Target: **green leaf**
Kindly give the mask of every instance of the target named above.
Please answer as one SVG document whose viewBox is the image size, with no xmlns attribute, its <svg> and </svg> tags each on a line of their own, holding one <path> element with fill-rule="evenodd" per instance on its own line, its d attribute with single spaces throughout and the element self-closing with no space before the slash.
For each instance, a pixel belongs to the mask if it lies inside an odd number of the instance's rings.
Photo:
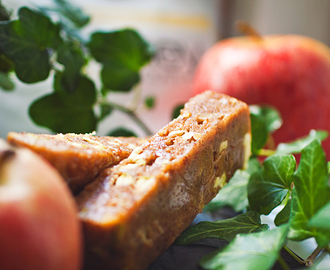
<svg viewBox="0 0 330 270">
<path fill-rule="evenodd" d="M 257 155 L 258 155 L 260 149 L 262 149 L 265 145 L 268 139 L 268 131 L 263 119 L 256 116 L 252 114 L 250 114 L 251 124 L 251 136 L 252 134 L 251 150 L 252 154 Z"/>
<path fill-rule="evenodd" d="M 250 180 L 248 184 L 248 196 L 249 202 L 251 209 L 257 211 L 261 214 L 268 215 L 276 206 L 280 205 L 287 195 L 291 188 L 292 179 L 296 166 L 295 158 L 290 155 L 281 155 L 277 154 L 269 157 L 264 161 L 263 165 L 264 167 L 262 171 L 252 174 Z"/>
<path fill-rule="evenodd" d="M 66 91 L 71 92 L 75 92 L 76 88 L 79 81 L 81 70 L 85 63 L 85 59 L 84 58 L 81 50 L 72 44 L 67 44 L 59 47 L 57 61 L 62 64 L 65 68 L 62 78 L 62 85 Z"/>
<path fill-rule="evenodd" d="M 276 226 L 279 226 L 285 224 L 289 222 L 289 219 L 291 211 L 291 199 L 290 199 L 285 206 L 277 215 L 275 218 L 274 222 Z"/>
<path fill-rule="evenodd" d="M 13 90 L 15 86 L 11 79 L 10 80 L 9 74 L 1 72 L 0 73 L 0 88 L 1 88 L 6 91 L 10 91 Z"/>
<path fill-rule="evenodd" d="M 274 107 L 266 106 L 261 106 L 251 105 L 249 106 L 251 114 L 257 117 L 263 121 L 268 132 L 271 133 L 280 128 L 282 124 L 282 120 L 280 114 Z"/>
<path fill-rule="evenodd" d="M 136 85 L 140 80 L 140 76 L 138 72 L 129 69 L 121 65 L 112 64 L 112 65 L 108 64 L 104 64 L 103 68 L 101 72 L 101 78 L 104 85 L 105 89 L 110 89 L 113 91 L 118 91 L 129 92 L 135 84 Z"/>
<path fill-rule="evenodd" d="M 314 130 L 311 130 L 308 136 L 302 138 L 289 143 L 280 143 L 278 146 L 276 151 L 279 153 L 284 153 L 288 154 L 301 153 L 302 150 L 310 143 L 315 139 L 320 139 L 318 140 L 322 141 L 327 138 L 328 134 L 328 132 L 319 130 L 318 131 Z"/>
<path fill-rule="evenodd" d="M 99 120 L 102 120 L 113 112 L 114 107 L 108 104 L 101 104 L 100 107 L 100 113 L 101 111 L 100 115 Z"/>
<path fill-rule="evenodd" d="M 308 223 L 309 226 L 318 228 L 330 230 L 330 203 L 328 203 L 323 207 L 312 217 Z"/>
<path fill-rule="evenodd" d="M 145 98 L 144 102 L 145 106 L 149 109 L 152 109 L 155 105 L 155 98 L 154 96 L 150 96 L 146 98 Z"/>
<path fill-rule="evenodd" d="M 182 245 L 186 245 L 197 241 L 202 239 L 209 238 L 217 238 L 224 239 L 230 241 L 238 234 L 244 234 L 257 232 L 261 231 L 268 230 L 268 225 L 264 224 L 261 224 L 260 215 L 256 212 L 248 212 L 232 218 L 223 220 L 211 222 L 207 221 L 203 221 L 193 226 L 189 227 L 176 239 L 176 243 Z"/>
<path fill-rule="evenodd" d="M 83 12 L 81 8 L 75 6 L 70 2 L 63 0 L 54 0 L 55 3 L 57 7 L 56 11 L 72 23 L 75 27 L 80 28 L 81 28 L 87 25 L 90 21 L 90 17 Z"/>
<path fill-rule="evenodd" d="M 7 73 L 14 70 L 14 63 L 3 55 L 1 53 L 0 56 L 0 72 Z"/>
<path fill-rule="evenodd" d="M 246 235 L 237 235 L 235 239 L 226 247 L 222 250 L 218 250 L 202 258 L 200 262 L 201 266 L 206 269 L 227 270 L 247 269 L 260 270 L 266 270 L 271 269 L 278 257 L 279 253 L 285 242 L 287 233 L 287 226 L 282 226 L 275 229 Z"/>
<path fill-rule="evenodd" d="M 95 103 L 96 95 L 95 88 L 93 82 L 86 77 L 81 76 L 75 92 L 73 93 L 69 93 L 64 90 L 59 82 L 61 81 L 61 74 L 57 72 L 54 82 L 55 93 L 48 95 L 46 95 L 32 103 L 29 109 L 30 118 L 37 124 L 49 128 L 55 132 L 68 133 L 68 132 L 81 133 L 87 133 L 95 131 L 97 120 L 93 110 L 93 104 Z"/>
<path fill-rule="evenodd" d="M 330 190 L 328 182 L 328 178 L 327 165 L 324 152 L 320 142 L 318 139 L 313 141 L 306 147 L 302 151 L 301 160 L 298 168 L 294 175 L 293 180 L 295 187 L 292 193 L 292 201 L 290 221 L 290 229 L 289 236 L 292 240 L 296 240 L 300 241 L 314 236 L 316 240 L 319 243 L 323 242 L 324 238 L 323 233 L 313 228 L 308 227 L 308 222 L 320 209 L 330 201 Z"/>
<path fill-rule="evenodd" d="M 102 81 L 105 87 L 114 91 L 128 91 L 139 82 L 140 78 L 139 72 L 142 67 L 151 60 L 154 53 L 148 43 L 135 31 L 131 29 L 122 30 L 111 32 L 97 32 L 92 34 L 91 40 L 88 45 L 93 56 L 97 61 L 103 64 L 102 77 Z"/>
<path fill-rule="evenodd" d="M 248 161 L 248 166 L 247 164 L 246 172 L 251 175 L 254 173 L 255 173 L 261 170 L 262 168 L 262 167 L 259 160 L 255 157 L 250 157 Z"/>
<path fill-rule="evenodd" d="M 250 107 L 251 129 L 252 138 L 251 147 L 252 154 L 258 155 L 260 149 L 262 149 L 266 144 L 268 139 L 269 133 L 271 133 L 277 129 L 282 125 L 282 120 L 277 110 L 271 107 L 267 106 L 263 107 L 252 105 Z"/>
<path fill-rule="evenodd" d="M 49 76 L 50 69 L 49 54 L 47 47 L 51 46 L 53 40 L 59 32 L 57 26 L 52 23 L 49 18 L 39 13 L 24 7 L 19 10 L 19 20 L 16 21 L 0 22 L 0 49 L 5 56 L 14 62 L 16 75 L 22 81 L 26 83 L 33 83 L 44 80 Z"/>
<path fill-rule="evenodd" d="M 107 134 L 108 136 L 121 137 L 119 136 L 126 137 L 137 137 L 137 135 L 132 131 L 122 127 L 120 127 L 118 128 L 113 130 Z"/>
<path fill-rule="evenodd" d="M 327 169 L 329 175 L 330 173 L 330 162 L 327 162 Z"/>
<path fill-rule="evenodd" d="M 330 240 L 330 203 L 328 203 L 315 214 L 310 220 L 308 224 L 308 227 L 312 228 L 316 228 L 321 235 L 325 236 L 321 239 L 318 239 L 318 242 L 319 246 L 324 246 L 329 244 Z"/>
<path fill-rule="evenodd" d="M 180 114 L 181 109 L 185 108 L 184 107 L 184 104 L 180 104 L 176 106 L 173 110 L 172 115 L 172 119 L 173 119 L 177 118 Z"/>
<path fill-rule="evenodd" d="M 236 212 L 240 212 L 244 210 L 248 205 L 247 191 L 247 187 L 250 175 L 246 171 L 237 170 L 234 175 L 230 180 L 229 183 L 222 188 L 217 195 L 210 203 L 205 206 L 204 211 L 214 212 L 225 206 L 229 206 L 233 208 Z"/>
<path fill-rule="evenodd" d="M 6 9 L 2 4 L 0 0 L 0 21 L 5 21 L 10 20 L 11 12 Z"/>
</svg>

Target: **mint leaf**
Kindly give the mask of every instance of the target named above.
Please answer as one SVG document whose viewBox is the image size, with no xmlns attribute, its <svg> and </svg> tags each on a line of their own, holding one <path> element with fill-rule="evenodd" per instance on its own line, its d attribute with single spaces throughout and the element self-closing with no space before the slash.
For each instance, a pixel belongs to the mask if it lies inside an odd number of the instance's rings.
<svg viewBox="0 0 330 270">
<path fill-rule="evenodd" d="M 288 229 L 287 226 L 282 226 L 275 229 L 246 235 L 237 235 L 235 239 L 226 247 L 222 250 L 218 250 L 202 258 L 200 265 L 206 269 L 214 269 L 218 270 L 223 269 L 229 270 L 246 269 L 251 269 L 266 270 L 271 269 L 278 257 L 279 253 L 285 242 Z"/>
<path fill-rule="evenodd" d="M 295 158 L 290 155 L 281 155 L 277 154 L 269 157 L 265 160 L 263 164 L 264 168 L 259 172 L 252 174 L 250 180 L 248 184 L 248 196 L 249 202 L 251 209 L 257 211 L 261 214 L 268 215 L 276 206 L 280 205 L 287 195 L 291 188 L 292 179 L 296 166 Z"/>
<path fill-rule="evenodd" d="M 49 18 L 39 13 L 24 7 L 19 10 L 19 20 L 15 21 L 0 22 L 0 51 L 8 58 L 14 62 L 16 75 L 22 81 L 26 83 L 33 83 L 44 80 L 49 76 L 50 69 L 49 54 L 47 47 L 51 46 L 52 41 L 59 32 L 57 26 L 52 23 Z"/>
<path fill-rule="evenodd" d="M 108 32 L 97 32 L 92 34 L 91 40 L 88 45 L 92 55 L 97 61 L 103 64 L 103 68 L 101 74 L 103 84 L 105 88 L 114 91 L 130 91 L 134 85 L 138 83 L 140 79 L 139 71 L 144 65 L 150 61 L 154 53 L 144 39 L 135 31 L 131 29 L 125 29 L 120 31 Z"/>
<path fill-rule="evenodd" d="M 212 222 L 206 221 L 201 222 L 193 226 L 189 227 L 176 239 L 176 243 L 182 245 L 186 245 L 199 240 L 207 238 L 217 238 L 224 239 L 229 241 L 233 239 L 237 234 L 244 234 L 262 231 L 268 229 L 268 225 L 264 224 L 261 224 L 260 215 L 256 212 L 248 212 L 229 219 L 217 221 Z"/>
<path fill-rule="evenodd" d="M 61 86 L 62 73 L 57 73 L 55 77 L 54 84 L 55 92 L 52 94 L 46 95 L 33 102 L 29 109 L 30 118 L 37 124 L 49 128 L 55 132 L 68 133 L 68 132 L 81 133 L 86 133 L 94 131 L 96 128 L 96 116 L 94 115 L 93 106 L 95 102 L 96 94 L 94 83 L 86 77 L 81 76 L 75 92 L 71 93 L 66 92 Z"/>
<path fill-rule="evenodd" d="M 289 222 L 289 219 L 291 211 L 291 199 L 290 199 L 285 206 L 277 215 L 275 218 L 274 222 L 276 226 L 279 226 L 285 224 Z"/>
<path fill-rule="evenodd" d="M 278 153 L 282 153 L 289 154 L 299 153 L 310 143 L 315 139 L 319 139 L 321 141 L 327 138 L 328 134 L 328 132 L 319 130 L 318 131 L 314 130 L 309 131 L 311 132 L 307 136 L 289 143 L 280 143 L 278 146 L 276 150 Z"/>
<path fill-rule="evenodd" d="M 247 191 L 247 187 L 250 175 L 246 171 L 237 170 L 234 175 L 230 180 L 228 184 L 227 184 L 221 189 L 217 195 L 210 203 L 205 206 L 204 211 L 213 212 L 225 206 L 229 206 L 233 208 L 236 212 L 240 212 L 244 210 L 248 205 Z"/>
<path fill-rule="evenodd" d="M 314 228 L 310 228 L 308 225 L 309 220 L 325 205 L 330 201 L 330 190 L 328 182 L 328 178 L 327 165 L 324 152 L 320 142 L 317 139 L 313 141 L 306 147 L 302 151 L 301 160 L 298 168 L 294 175 L 293 180 L 295 187 L 292 193 L 292 201 L 290 221 L 291 226 L 290 227 L 289 237 L 293 240 L 298 240 L 298 241 L 306 239 L 310 237 L 315 237 L 316 241 L 319 243 L 323 242 L 324 238 L 323 233 Z"/>
</svg>

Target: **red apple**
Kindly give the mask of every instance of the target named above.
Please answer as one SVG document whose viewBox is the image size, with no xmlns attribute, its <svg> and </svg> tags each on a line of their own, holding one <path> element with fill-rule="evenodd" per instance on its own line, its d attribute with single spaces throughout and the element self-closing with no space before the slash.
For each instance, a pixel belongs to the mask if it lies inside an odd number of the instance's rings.
<svg viewBox="0 0 330 270">
<path fill-rule="evenodd" d="M 9 269 L 40 270 L 78 270 L 81 265 L 81 231 L 74 200 L 59 173 L 38 156 L 27 149 L 12 149 L 4 141 L 0 140 L 0 269 L 5 270 Z"/>
<path fill-rule="evenodd" d="M 330 49 L 320 42 L 307 37 L 294 35 L 271 35 L 262 37 L 250 36 L 231 38 L 218 42 L 203 55 L 196 70 L 194 81 L 194 95 L 207 90 L 212 90 L 230 95 L 251 104 L 267 104 L 276 107 L 282 115 L 283 121 L 283 126 L 273 134 L 276 143 L 289 141 L 308 134 L 311 129 L 322 129 L 330 131 Z M 330 139 L 323 143 L 327 153 L 330 158 Z"/>
</svg>

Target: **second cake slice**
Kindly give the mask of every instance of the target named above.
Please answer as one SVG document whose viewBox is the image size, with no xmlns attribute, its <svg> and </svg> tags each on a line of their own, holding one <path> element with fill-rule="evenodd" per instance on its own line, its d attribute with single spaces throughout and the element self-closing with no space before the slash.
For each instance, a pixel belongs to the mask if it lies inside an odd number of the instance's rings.
<svg viewBox="0 0 330 270">
<path fill-rule="evenodd" d="M 86 243 L 86 268 L 93 269 L 144 269 L 173 243 L 175 239 L 192 221 L 208 202 L 212 199 L 231 177 L 237 169 L 242 168 L 249 154 L 250 138 L 250 119 L 248 106 L 244 103 L 228 96 L 218 94 L 208 91 L 193 98 L 186 104 L 179 117 L 171 122 L 141 146 L 136 148 L 128 158 L 112 168 L 106 170 L 78 196 L 77 201 L 80 211 L 80 216 L 83 223 Z"/>
</svg>

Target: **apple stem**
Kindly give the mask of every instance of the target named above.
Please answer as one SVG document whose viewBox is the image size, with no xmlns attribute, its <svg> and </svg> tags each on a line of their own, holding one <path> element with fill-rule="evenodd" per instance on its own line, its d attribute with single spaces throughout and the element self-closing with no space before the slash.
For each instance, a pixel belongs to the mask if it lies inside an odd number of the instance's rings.
<svg viewBox="0 0 330 270">
<path fill-rule="evenodd" d="M 244 21 L 237 21 L 235 24 L 236 29 L 241 33 L 245 35 L 251 36 L 261 40 L 262 38 L 262 37 L 256 29 L 246 22 Z"/>
</svg>

